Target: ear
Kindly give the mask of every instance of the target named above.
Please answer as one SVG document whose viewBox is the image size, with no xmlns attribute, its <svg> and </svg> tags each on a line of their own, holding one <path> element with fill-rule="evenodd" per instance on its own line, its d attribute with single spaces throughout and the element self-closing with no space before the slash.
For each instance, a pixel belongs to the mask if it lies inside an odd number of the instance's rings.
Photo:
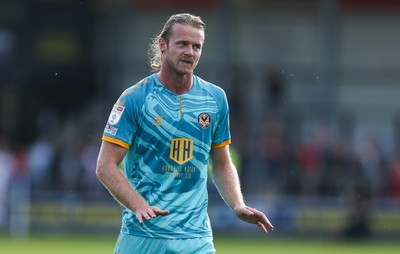
<svg viewBox="0 0 400 254">
<path fill-rule="evenodd" d="M 162 38 L 160 38 L 159 41 L 160 49 L 162 53 L 166 51 L 168 47 L 167 42 Z"/>
</svg>

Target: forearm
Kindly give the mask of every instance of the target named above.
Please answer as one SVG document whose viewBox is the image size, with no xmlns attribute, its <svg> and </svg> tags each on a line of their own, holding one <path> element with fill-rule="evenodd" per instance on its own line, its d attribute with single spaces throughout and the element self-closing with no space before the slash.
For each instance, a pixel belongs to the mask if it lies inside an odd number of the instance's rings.
<svg viewBox="0 0 400 254">
<path fill-rule="evenodd" d="M 234 165 L 230 161 L 220 165 L 216 165 L 212 172 L 213 181 L 217 188 L 221 196 L 228 206 L 233 210 L 237 207 L 245 206 L 244 202 L 243 197 L 240 186 L 240 183 L 237 171 Z"/>
<path fill-rule="evenodd" d="M 130 184 L 125 177 L 122 172 L 117 166 L 103 165 L 100 162 L 98 168 L 96 171 L 98 178 L 107 189 L 117 202 L 118 202 L 123 206 L 135 212 L 138 207 L 147 205 L 147 203 L 144 199 Z"/>
</svg>

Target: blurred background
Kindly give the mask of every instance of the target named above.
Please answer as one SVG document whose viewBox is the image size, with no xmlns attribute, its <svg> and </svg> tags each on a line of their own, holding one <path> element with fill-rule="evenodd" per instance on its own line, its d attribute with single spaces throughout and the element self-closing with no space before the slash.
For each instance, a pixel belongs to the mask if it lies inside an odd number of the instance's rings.
<svg viewBox="0 0 400 254">
<path fill-rule="evenodd" d="M 96 233 L 117 235 L 120 225 L 121 209 L 100 184 L 95 175 L 95 166 L 103 129 L 112 106 L 122 91 L 148 75 L 147 52 L 150 39 L 158 33 L 170 15 L 179 12 L 189 12 L 201 16 L 207 25 L 203 55 L 195 74 L 224 88 L 228 96 L 231 110 L 232 153 L 240 175 L 246 200 L 266 213 L 274 225 L 276 235 L 335 238 L 396 239 L 400 236 L 400 18 L 400 1 L 390 0 L 204 0 L 200 1 L 164 0 L 0 0 L 0 233 L 20 237 L 38 234 Z M 235 234 L 259 234 L 258 230 L 237 220 L 223 203 L 210 181 L 210 216 L 216 232 Z"/>
</svg>

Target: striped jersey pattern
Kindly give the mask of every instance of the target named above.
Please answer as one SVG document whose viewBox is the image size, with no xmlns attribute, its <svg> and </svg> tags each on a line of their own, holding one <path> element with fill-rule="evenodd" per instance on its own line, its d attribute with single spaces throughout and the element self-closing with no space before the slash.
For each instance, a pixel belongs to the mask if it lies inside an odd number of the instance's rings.
<svg viewBox="0 0 400 254">
<path fill-rule="evenodd" d="M 124 159 L 124 168 L 126 177 L 131 184 L 145 199 L 150 204 L 165 210 L 170 210 L 170 214 L 166 216 L 160 216 L 140 224 L 131 210 L 125 208 L 123 212 L 122 229 L 123 233 L 146 237 L 159 238 L 191 238 L 212 236 L 209 218 L 207 212 L 208 201 L 207 186 L 207 178 L 209 154 L 212 148 L 219 148 L 230 144 L 229 119 L 229 111 L 226 95 L 222 89 L 193 75 L 193 85 L 190 91 L 182 95 L 176 95 L 164 87 L 157 78 L 156 74 L 152 74 L 124 91 L 114 105 L 103 133 L 103 140 L 119 145 L 127 149 L 127 153 Z"/>
</svg>

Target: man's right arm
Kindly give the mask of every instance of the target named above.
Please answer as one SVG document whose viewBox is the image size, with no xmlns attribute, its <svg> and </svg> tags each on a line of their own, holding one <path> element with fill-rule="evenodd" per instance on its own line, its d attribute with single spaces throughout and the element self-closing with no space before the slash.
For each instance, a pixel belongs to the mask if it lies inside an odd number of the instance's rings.
<svg viewBox="0 0 400 254">
<path fill-rule="evenodd" d="M 166 215 L 170 212 L 162 210 L 154 206 L 150 206 L 138 192 L 134 189 L 118 166 L 124 157 L 127 151 L 125 148 L 103 140 L 100 150 L 97 162 L 96 173 L 97 176 L 102 183 L 108 190 L 113 197 L 123 206 L 135 212 L 136 216 L 141 224 L 145 218 L 147 220 L 157 217 L 159 215 Z"/>
</svg>

